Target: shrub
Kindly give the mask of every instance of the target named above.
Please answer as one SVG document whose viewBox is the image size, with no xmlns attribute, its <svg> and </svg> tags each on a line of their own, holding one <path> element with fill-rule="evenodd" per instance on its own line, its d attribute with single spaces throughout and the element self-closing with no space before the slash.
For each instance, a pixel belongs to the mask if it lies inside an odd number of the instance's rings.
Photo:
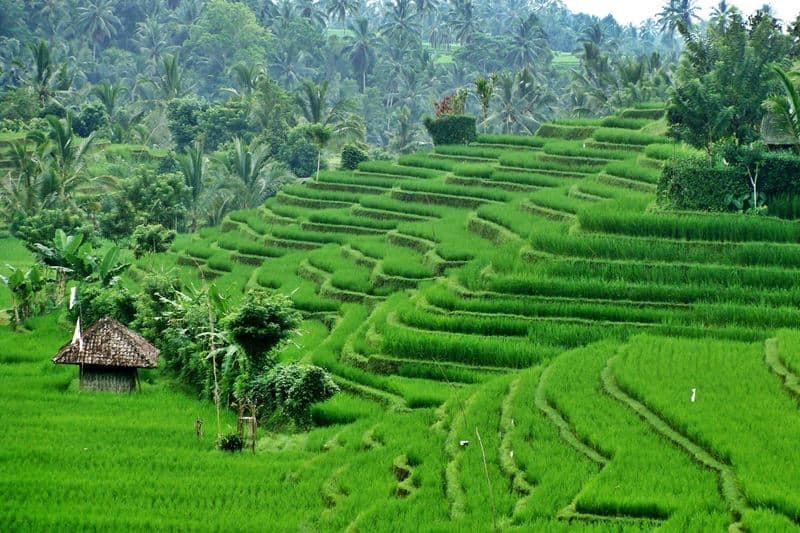
<svg viewBox="0 0 800 533">
<path fill-rule="evenodd" d="M 768 205 L 768 213 L 771 215 L 787 219 L 795 220 L 800 218 L 800 196 L 788 194 L 780 194 L 770 198 Z"/>
<path fill-rule="evenodd" d="M 81 137 L 88 137 L 90 134 L 106 125 L 108 123 L 104 106 L 97 102 L 90 102 L 82 108 L 80 114 L 72 118 L 72 126 L 74 133 Z"/>
<path fill-rule="evenodd" d="M 219 450 L 230 452 L 238 452 L 243 449 L 244 443 L 241 437 L 236 433 L 229 433 L 227 434 L 220 435 L 217 441 L 217 446 Z"/>
<path fill-rule="evenodd" d="M 91 324 L 105 317 L 110 317 L 124 324 L 130 324 L 136 317 L 135 298 L 124 286 L 118 284 L 108 287 L 103 287 L 96 285 L 81 285 L 77 292 L 78 305 L 74 306 L 69 312 L 71 320 L 75 320 L 80 315 L 84 324 Z"/>
<path fill-rule="evenodd" d="M 168 229 L 159 224 L 138 226 L 132 234 L 134 254 L 137 259 L 146 253 L 158 253 L 167 251 L 175 238 L 176 232 Z"/>
<path fill-rule="evenodd" d="M 361 162 L 369 160 L 367 153 L 358 146 L 354 144 L 346 144 L 343 148 L 341 154 L 341 168 L 347 170 L 355 170 Z"/>
<path fill-rule="evenodd" d="M 334 395 L 339 389 L 328 374 L 321 368 L 313 365 L 306 365 L 294 363 L 286 365 L 278 365 L 267 373 L 253 379 L 244 386 L 244 397 L 251 402 L 259 406 L 262 411 L 271 412 L 278 411 L 289 418 L 299 426 L 307 426 L 311 421 L 311 406 L 315 403 L 326 400 Z"/>
<path fill-rule="evenodd" d="M 278 158 L 286 164 L 291 169 L 293 173 L 299 177 L 308 177 L 315 173 L 318 153 L 317 149 L 309 139 L 302 128 L 296 127 L 290 131 L 285 144 L 280 147 Z M 322 169 L 327 168 L 324 161 L 322 161 Z"/>
<path fill-rule="evenodd" d="M 445 115 L 438 118 L 424 117 L 423 124 L 433 140 L 434 145 L 447 144 L 468 144 L 476 139 L 477 135 L 476 128 L 476 121 L 475 117 L 464 115 Z"/>
</svg>

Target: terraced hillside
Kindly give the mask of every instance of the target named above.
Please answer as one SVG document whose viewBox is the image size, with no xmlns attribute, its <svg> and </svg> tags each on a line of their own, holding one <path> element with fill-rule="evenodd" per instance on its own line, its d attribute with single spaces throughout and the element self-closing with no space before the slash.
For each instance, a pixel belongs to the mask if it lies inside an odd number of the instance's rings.
<svg viewBox="0 0 800 533">
<path fill-rule="evenodd" d="M 642 107 L 602 120 L 563 121 L 543 126 L 537 136 L 482 135 L 472 146 L 438 146 L 433 153 L 408 155 L 395 162 L 366 162 L 355 172 L 328 171 L 311 181 L 287 187 L 258 210 L 233 212 L 222 226 L 179 241 L 171 252 L 138 261 L 130 273 L 132 285 L 148 270 L 177 267 L 186 281 L 213 280 L 233 297 L 254 284 L 288 293 L 306 316 L 303 336 L 281 354 L 282 359 L 302 359 L 327 368 L 345 392 L 315 409 L 315 420 L 324 427 L 295 438 L 265 437 L 255 458 L 242 459 L 248 469 L 275 471 L 230 481 L 256 508 L 237 521 L 219 500 L 203 500 L 191 514 L 192 521 L 214 514 L 222 525 L 257 526 L 269 518 L 285 528 L 359 531 L 533 529 L 714 531 L 731 528 L 758 531 L 795 530 L 800 522 L 800 493 L 796 446 L 800 439 L 800 336 L 792 330 L 800 318 L 800 227 L 796 223 L 737 215 L 668 214 L 651 209 L 662 161 L 687 148 L 673 145 L 661 134 L 663 109 Z M 138 526 L 176 526 L 168 517 L 179 508 L 166 501 Z M 137 507 L 148 497 L 128 493 L 117 500 L 100 496 L 98 505 Z M 167 478 L 174 466 L 160 461 L 131 476 Z M 43 527 L 53 524 L 23 511 L 12 524 Z M 80 515 L 64 512 L 60 524 L 81 524 Z M 213 480 L 216 491 L 231 490 L 222 474 Z M 110 525 L 129 526 L 133 523 L 122 515 Z M 49 495 L 66 507 L 70 497 Z M 280 514 L 288 505 L 303 512 Z M 192 489 L 171 485 L 177 495 Z"/>
</svg>

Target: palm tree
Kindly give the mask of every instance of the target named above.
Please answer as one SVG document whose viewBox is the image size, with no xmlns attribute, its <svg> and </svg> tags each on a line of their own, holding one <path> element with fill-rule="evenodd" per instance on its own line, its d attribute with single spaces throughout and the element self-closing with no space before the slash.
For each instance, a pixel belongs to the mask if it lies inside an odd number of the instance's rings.
<svg viewBox="0 0 800 533">
<path fill-rule="evenodd" d="M 34 60 L 33 83 L 38 97 L 41 104 L 45 104 L 52 95 L 51 89 L 51 85 L 56 75 L 56 69 L 52 60 L 51 49 L 49 44 L 45 40 L 41 39 L 38 41 L 28 45 Z"/>
<path fill-rule="evenodd" d="M 532 13 L 527 16 L 529 17 L 520 20 L 512 37 L 513 47 L 510 52 L 511 62 L 518 67 L 534 64 L 548 47 L 547 37 L 536 15 Z"/>
<path fill-rule="evenodd" d="M 393 135 L 390 143 L 390 147 L 399 153 L 404 154 L 414 151 L 417 147 L 419 140 L 419 130 L 415 123 L 411 120 L 411 111 L 407 106 L 403 106 L 396 112 L 394 117 L 397 122 L 397 127 Z"/>
<path fill-rule="evenodd" d="M 157 99 L 165 102 L 185 95 L 188 89 L 184 87 L 184 72 L 179 63 L 179 59 L 177 55 L 164 55 L 161 62 L 162 68 L 162 73 L 152 80 L 142 80 L 154 88 L 157 93 Z"/>
<path fill-rule="evenodd" d="M 389 40 L 404 45 L 415 40 L 419 34 L 419 26 L 417 22 L 417 14 L 412 7 L 411 0 L 393 0 L 381 29 L 382 34 Z"/>
<path fill-rule="evenodd" d="M 297 43 L 281 41 L 281 47 L 275 55 L 273 60 L 270 65 L 276 79 L 280 81 L 287 87 L 294 87 L 304 78 L 312 74 L 312 70 L 305 65 L 306 57 L 306 53 L 295 44 Z"/>
<path fill-rule="evenodd" d="M 254 64 L 247 64 L 239 61 L 230 68 L 230 72 L 236 81 L 238 89 L 228 88 L 224 90 L 243 99 L 247 98 L 252 94 L 263 74 L 263 70 Z"/>
<path fill-rule="evenodd" d="M 494 90 L 494 86 L 497 76 L 493 74 L 490 78 L 478 77 L 474 82 L 476 94 L 480 102 L 483 118 L 483 123 L 484 131 L 486 131 L 489 108 Z"/>
<path fill-rule="evenodd" d="M 300 93 L 296 97 L 296 102 L 304 118 L 309 123 L 332 127 L 332 132 L 338 135 L 363 139 L 365 132 L 363 121 L 356 113 L 356 104 L 351 98 L 341 98 L 331 101 L 329 94 L 329 81 L 326 80 L 319 84 L 308 81 L 303 82 Z"/>
<path fill-rule="evenodd" d="M 358 0 L 327 0 L 327 14 L 329 18 L 337 20 L 341 24 L 348 16 L 358 12 L 359 8 L 359 4 Z"/>
<path fill-rule="evenodd" d="M 372 70 L 376 57 L 375 49 L 378 43 L 377 37 L 370 31 L 367 18 L 359 18 L 355 22 L 350 24 L 349 27 L 351 34 L 346 37 L 347 44 L 343 49 L 343 53 L 349 57 L 354 72 L 361 81 L 361 91 L 363 95 L 366 88 L 366 76 L 368 72 Z"/>
<path fill-rule="evenodd" d="M 93 86 L 90 91 L 90 94 L 98 98 L 105 108 L 109 119 L 113 122 L 115 113 L 117 100 L 119 96 L 127 92 L 127 88 L 119 84 L 114 84 L 104 79 L 102 82 Z"/>
<path fill-rule="evenodd" d="M 478 22 L 474 14 L 474 10 L 472 0 L 454 0 L 454 9 L 450 12 L 449 20 L 450 24 L 456 33 L 455 38 L 463 44 L 469 42 L 478 28 Z"/>
<path fill-rule="evenodd" d="M 191 231 L 195 232 L 198 226 L 199 218 L 200 197 L 204 190 L 205 171 L 207 165 L 207 161 L 203 154 L 202 144 L 198 141 L 193 145 L 186 148 L 184 154 L 177 157 L 187 185 L 190 189 L 191 207 Z"/>
<path fill-rule="evenodd" d="M 0 192 L 0 199 L 6 210 L 13 218 L 34 216 L 41 206 L 40 187 L 40 179 L 43 171 L 42 163 L 47 145 L 42 138 L 39 143 L 34 143 L 34 147 L 30 149 L 28 143 L 21 141 L 11 142 L 9 156 L 11 167 L 3 180 Z"/>
<path fill-rule="evenodd" d="M 139 47 L 141 52 L 148 57 L 151 64 L 157 64 L 163 55 L 173 49 L 166 36 L 166 31 L 164 26 L 159 22 L 157 18 L 150 16 L 142 22 L 137 23 L 137 29 L 135 41 Z"/>
<path fill-rule="evenodd" d="M 49 135 L 50 142 L 48 154 L 50 159 L 49 171 L 46 176 L 47 180 L 43 191 L 48 198 L 47 203 L 55 205 L 65 205 L 73 201 L 74 194 L 80 190 L 90 181 L 83 173 L 84 159 L 93 140 L 94 132 L 80 142 L 73 134 L 70 113 L 64 121 L 50 115 L 46 119 L 50 128 Z"/>
<path fill-rule="evenodd" d="M 776 132 L 793 141 L 793 148 L 795 152 L 800 154 L 800 70 L 788 73 L 778 66 L 774 66 L 773 68 L 781 83 L 784 93 L 783 95 L 771 95 L 764 103 L 764 107 L 768 112 L 769 122 Z"/>
<path fill-rule="evenodd" d="M 276 184 L 287 179 L 290 174 L 285 167 L 270 160 L 269 146 L 261 144 L 246 145 L 240 138 L 236 137 L 234 141 L 233 151 L 225 156 L 218 160 L 222 165 L 227 175 L 235 178 L 234 195 L 234 201 L 239 208 L 254 208 L 264 202 Z"/>
<path fill-rule="evenodd" d="M 115 34 L 121 25 L 121 21 L 114 13 L 116 5 L 116 0 L 86 0 L 84 4 L 78 8 L 78 23 L 83 33 L 91 37 L 92 43 L 93 57 L 96 57 L 96 48 L 98 41 L 100 44 Z"/>
</svg>

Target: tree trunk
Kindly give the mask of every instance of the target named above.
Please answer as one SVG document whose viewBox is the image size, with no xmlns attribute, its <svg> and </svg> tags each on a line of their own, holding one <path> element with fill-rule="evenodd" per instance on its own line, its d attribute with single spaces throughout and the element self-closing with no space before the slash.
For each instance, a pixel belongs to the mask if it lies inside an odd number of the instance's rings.
<svg viewBox="0 0 800 533">
<path fill-rule="evenodd" d="M 319 181 L 319 176 L 321 164 L 321 149 L 318 150 L 318 155 L 317 168 L 315 181 Z"/>
</svg>

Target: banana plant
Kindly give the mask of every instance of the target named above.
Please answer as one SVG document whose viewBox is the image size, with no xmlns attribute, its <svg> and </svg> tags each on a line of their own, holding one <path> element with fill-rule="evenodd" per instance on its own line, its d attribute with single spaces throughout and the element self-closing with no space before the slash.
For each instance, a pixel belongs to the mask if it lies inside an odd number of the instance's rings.
<svg viewBox="0 0 800 533">
<path fill-rule="evenodd" d="M 32 315 L 35 309 L 37 297 L 45 287 L 46 281 L 41 268 L 39 265 L 34 264 L 27 272 L 9 265 L 5 265 L 12 272 L 7 276 L 0 275 L 0 281 L 8 288 L 12 295 L 12 302 L 15 324 L 19 324 L 23 320 Z"/>
</svg>

